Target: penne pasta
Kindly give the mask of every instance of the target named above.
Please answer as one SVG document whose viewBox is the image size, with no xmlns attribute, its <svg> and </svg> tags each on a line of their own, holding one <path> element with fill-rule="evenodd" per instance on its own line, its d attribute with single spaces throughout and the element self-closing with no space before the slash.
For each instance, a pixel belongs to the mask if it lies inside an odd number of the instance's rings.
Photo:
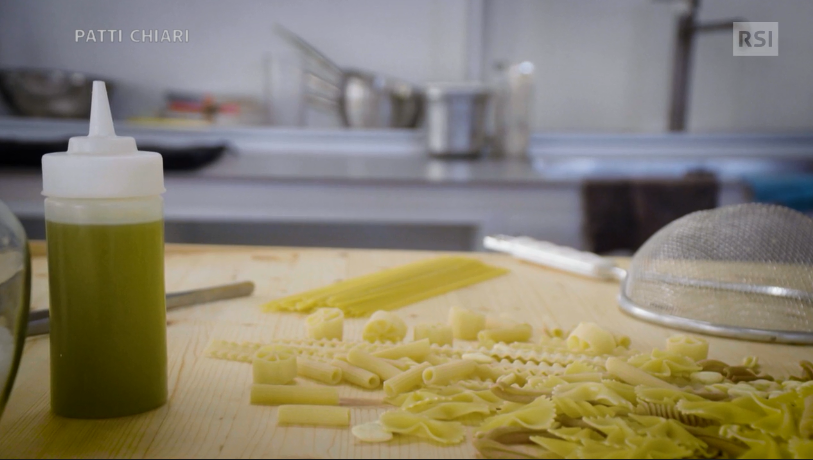
<svg viewBox="0 0 813 460">
<path fill-rule="evenodd" d="M 415 341 L 426 339 L 432 344 L 441 346 L 448 345 L 452 346 L 454 337 L 452 327 L 448 325 L 440 323 L 424 323 L 416 325 L 413 332 Z"/>
<path fill-rule="evenodd" d="M 384 390 L 387 396 L 391 398 L 396 396 L 413 390 L 417 387 L 423 386 L 423 372 L 430 367 L 430 363 L 423 363 L 411 369 L 401 373 L 389 379 L 384 382 Z"/>
<path fill-rule="evenodd" d="M 397 359 L 408 358 L 421 363 L 431 351 L 430 342 L 427 338 L 413 342 L 395 345 L 372 353 L 372 355 L 379 358 L 392 359 Z"/>
<path fill-rule="evenodd" d="M 339 368 L 342 372 L 342 376 L 343 380 L 354 385 L 367 389 L 377 389 L 381 384 L 381 380 L 379 376 L 366 370 L 352 365 L 344 361 L 335 358 L 331 363 L 332 366 Z"/>
<path fill-rule="evenodd" d="M 297 357 L 297 370 L 299 376 L 330 385 L 335 385 L 340 383 L 342 379 L 342 372 L 340 368 L 324 363 L 312 360 L 302 357 Z"/>
<path fill-rule="evenodd" d="M 467 378 L 475 372 L 477 365 L 475 362 L 466 360 L 454 361 L 438 366 L 430 367 L 424 370 L 422 376 L 425 384 L 429 385 L 438 386 L 447 385 Z"/>
<path fill-rule="evenodd" d="M 381 358 L 375 357 L 361 350 L 357 347 L 349 351 L 347 358 L 349 363 L 363 369 L 378 375 L 383 380 L 390 379 L 402 373 L 402 371 Z"/>
<path fill-rule="evenodd" d="M 532 327 L 526 323 L 494 329 L 488 329 L 478 332 L 478 340 L 481 342 L 485 342 L 504 343 L 509 344 L 517 342 L 525 342 L 529 341 L 533 333 Z"/>
</svg>

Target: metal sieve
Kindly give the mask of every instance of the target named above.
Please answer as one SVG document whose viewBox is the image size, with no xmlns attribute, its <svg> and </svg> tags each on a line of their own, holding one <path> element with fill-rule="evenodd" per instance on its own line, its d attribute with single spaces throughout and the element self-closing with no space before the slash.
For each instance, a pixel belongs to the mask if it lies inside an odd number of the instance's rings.
<svg viewBox="0 0 813 460">
<path fill-rule="evenodd" d="M 486 237 L 486 248 L 508 252 L 522 259 L 580 274 L 599 278 L 623 280 L 618 302 L 623 311 L 637 318 L 678 329 L 739 339 L 772 342 L 813 344 L 813 219 L 782 206 L 761 204 L 745 204 L 692 213 L 671 223 L 652 236 L 635 254 L 627 271 L 620 269 L 610 259 L 526 238 Z"/>
</svg>

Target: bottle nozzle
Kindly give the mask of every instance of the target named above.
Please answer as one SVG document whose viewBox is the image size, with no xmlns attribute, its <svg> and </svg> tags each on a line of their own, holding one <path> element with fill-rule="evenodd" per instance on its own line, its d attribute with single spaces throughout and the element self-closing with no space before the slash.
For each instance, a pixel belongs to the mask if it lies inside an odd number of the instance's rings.
<svg viewBox="0 0 813 460">
<path fill-rule="evenodd" d="M 106 87 L 104 81 L 94 81 L 92 88 L 92 95 L 90 119 L 89 136 L 116 136 L 111 113 Z"/>
</svg>

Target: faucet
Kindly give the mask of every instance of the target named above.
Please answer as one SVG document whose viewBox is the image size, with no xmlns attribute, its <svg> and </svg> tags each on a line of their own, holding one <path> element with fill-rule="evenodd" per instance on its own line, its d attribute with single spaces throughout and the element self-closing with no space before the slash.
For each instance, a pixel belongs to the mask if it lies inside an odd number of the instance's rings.
<svg viewBox="0 0 813 460">
<path fill-rule="evenodd" d="M 733 30 L 734 22 L 744 22 L 744 19 L 734 19 L 704 23 L 697 22 L 696 18 L 700 5 L 700 0 L 681 0 L 686 4 L 687 8 L 677 20 L 677 29 L 673 62 L 669 112 L 669 130 L 673 132 L 685 131 L 686 125 L 692 55 L 695 34 L 701 32 L 724 31 Z"/>
</svg>

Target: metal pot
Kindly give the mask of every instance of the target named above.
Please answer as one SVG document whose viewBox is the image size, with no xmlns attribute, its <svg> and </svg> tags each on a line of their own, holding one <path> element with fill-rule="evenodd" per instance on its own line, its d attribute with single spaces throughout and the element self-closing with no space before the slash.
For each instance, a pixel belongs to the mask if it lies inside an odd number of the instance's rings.
<svg viewBox="0 0 813 460">
<path fill-rule="evenodd" d="M 487 106 L 491 93 L 487 86 L 474 82 L 462 82 L 460 83 L 438 83 L 428 84 L 426 88 L 426 141 L 429 154 L 435 156 L 475 156 L 481 154 L 486 142 L 486 124 Z"/>
<path fill-rule="evenodd" d="M 88 119 L 90 112 L 90 106 L 92 82 L 99 79 L 82 73 L 60 70 L 38 69 L 6 69 L 0 71 L 0 94 L 14 113 L 21 116 L 56 118 L 77 118 Z M 108 92 L 111 89 L 108 83 Z"/>
</svg>

